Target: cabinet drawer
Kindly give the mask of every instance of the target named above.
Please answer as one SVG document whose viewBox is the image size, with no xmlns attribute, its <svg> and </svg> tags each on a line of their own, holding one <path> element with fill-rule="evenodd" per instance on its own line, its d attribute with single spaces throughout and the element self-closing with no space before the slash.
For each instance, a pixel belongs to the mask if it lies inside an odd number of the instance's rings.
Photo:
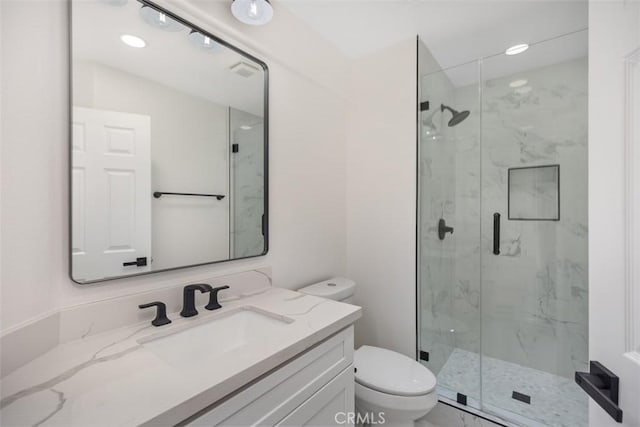
<svg viewBox="0 0 640 427">
<path fill-rule="evenodd" d="M 276 425 L 279 427 L 290 427 L 315 426 L 319 427 L 340 426 L 354 426 L 347 421 L 354 419 L 349 415 L 355 412 L 354 380 L 353 365 L 349 367 L 317 392 L 309 399 L 297 408 L 283 420 Z"/>
<path fill-rule="evenodd" d="M 284 365 L 239 392 L 186 424 L 190 426 L 235 426 L 274 425 L 312 396 L 353 363 L 353 325 L 333 336 L 289 361 Z"/>
</svg>

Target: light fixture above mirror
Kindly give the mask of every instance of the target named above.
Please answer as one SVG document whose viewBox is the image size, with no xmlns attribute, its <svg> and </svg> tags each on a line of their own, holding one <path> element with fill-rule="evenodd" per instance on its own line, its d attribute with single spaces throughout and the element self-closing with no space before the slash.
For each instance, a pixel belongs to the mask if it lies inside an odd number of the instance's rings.
<svg viewBox="0 0 640 427">
<path fill-rule="evenodd" d="M 215 52 L 221 52 L 225 50 L 225 47 L 208 36 L 201 33 L 195 30 L 192 30 L 189 35 L 189 38 L 192 44 L 197 47 L 208 51 Z"/>
<path fill-rule="evenodd" d="M 231 10 L 234 17 L 245 24 L 257 26 L 264 25 L 271 21 L 273 14 L 273 8 L 269 1 L 270 0 L 234 0 L 231 6 Z"/>
<path fill-rule="evenodd" d="M 173 32 L 178 32 L 184 30 L 185 26 L 171 18 L 164 13 L 146 5 L 142 5 L 140 9 L 140 14 L 143 20 L 148 24 L 166 31 Z"/>
</svg>

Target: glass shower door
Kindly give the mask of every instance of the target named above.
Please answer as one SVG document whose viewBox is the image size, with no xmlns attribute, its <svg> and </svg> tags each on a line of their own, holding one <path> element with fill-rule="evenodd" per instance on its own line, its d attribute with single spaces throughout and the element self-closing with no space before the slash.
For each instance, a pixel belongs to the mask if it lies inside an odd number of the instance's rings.
<svg viewBox="0 0 640 427">
<path fill-rule="evenodd" d="M 230 229 L 230 253 L 232 257 L 240 258 L 258 255 L 264 251 L 263 219 L 264 209 L 264 188 L 261 184 L 264 174 L 264 147 L 263 143 L 264 129 L 263 117 L 229 107 L 230 159 L 230 186 L 231 190 Z"/>
<path fill-rule="evenodd" d="M 586 30 L 532 45 L 527 52 L 514 56 L 501 54 L 441 71 L 428 51 L 419 43 L 418 240 L 418 348 L 420 361 L 437 376 L 440 397 L 523 426 L 587 427 L 588 400 L 573 379 L 575 371 L 588 371 L 587 188 L 587 34 Z"/>
<path fill-rule="evenodd" d="M 482 314 L 482 406 L 484 410 L 523 425 L 588 426 L 587 395 L 573 382 L 574 372 L 588 370 L 587 198 L 587 35 L 584 31 L 533 45 L 524 53 L 516 56 L 498 55 L 482 60 L 482 101 L 481 148 L 482 246 Z"/>
<path fill-rule="evenodd" d="M 480 324 L 480 125 L 479 70 L 477 62 L 435 72 L 428 72 L 430 55 L 421 56 L 419 138 L 419 176 L 418 287 L 420 306 L 418 311 L 420 360 L 437 376 L 439 395 L 480 409 Z"/>
</svg>

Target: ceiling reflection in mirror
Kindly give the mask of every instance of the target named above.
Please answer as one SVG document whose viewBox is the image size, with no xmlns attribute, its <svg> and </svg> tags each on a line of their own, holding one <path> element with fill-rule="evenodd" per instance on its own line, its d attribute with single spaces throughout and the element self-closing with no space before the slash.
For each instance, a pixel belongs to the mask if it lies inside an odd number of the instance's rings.
<svg viewBox="0 0 640 427">
<path fill-rule="evenodd" d="M 71 4 L 72 59 L 70 208 L 71 212 L 71 278 L 78 283 L 88 283 L 197 265 L 262 255 L 267 251 L 267 92 L 267 69 L 265 64 L 211 34 L 152 4 L 131 0 L 73 0 Z"/>
</svg>

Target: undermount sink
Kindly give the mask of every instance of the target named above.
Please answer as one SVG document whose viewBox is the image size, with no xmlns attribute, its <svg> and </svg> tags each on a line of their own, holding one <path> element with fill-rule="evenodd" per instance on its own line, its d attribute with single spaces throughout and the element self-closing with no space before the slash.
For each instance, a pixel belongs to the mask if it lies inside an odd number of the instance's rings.
<svg viewBox="0 0 640 427">
<path fill-rule="evenodd" d="M 268 340 L 278 334 L 286 333 L 286 326 L 294 321 L 290 318 L 258 309 L 254 307 L 243 307 L 210 319 L 205 319 L 193 325 L 185 325 L 177 330 L 171 331 L 166 334 L 158 334 L 139 340 L 140 344 L 166 362 L 173 365 L 183 367 L 191 365 L 196 361 L 214 358 L 249 345 L 254 345 L 262 341 Z"/>
</svg>

